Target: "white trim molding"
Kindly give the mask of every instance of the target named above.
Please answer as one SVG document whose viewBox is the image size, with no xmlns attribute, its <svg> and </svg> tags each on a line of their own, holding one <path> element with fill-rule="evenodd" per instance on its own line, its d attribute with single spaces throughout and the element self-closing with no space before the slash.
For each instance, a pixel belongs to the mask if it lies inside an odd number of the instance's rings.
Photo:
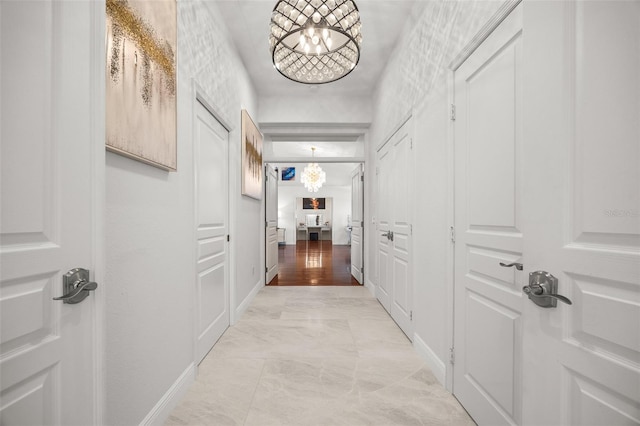
<svg viewBox="0 0 640 426">
<path fill-rule="evenodd" d="M 140 423 L 140 425 L 163 425 L 171 412 L 181 400 L 188 390 L 191 385 L 195 382 L 195 375 L 196 371 L 195 364 L 191 363 L 183 372 L 147 415 Z"/>
<path fill-rule="evenodd" d="M 438 381 L 445 387 L 446 365 L 427 344 L 421 338 L 417 333 L 414 333 L 413 338 L 413 346 L 416 351 L 424 360 Z"/>
<path fill-rule="evenodd" d="M 522 0 L 506 0 L 498 10 L 466 46 L 461 51 L 450 64 L 449 69 L 456 71 L 466 60 L 484 41 L 516 7 L 520 4 Z"/>
<path fill-rule="evenodd" d="M 234 325 L 240 318 L 245 311 L 246 311 L 257 294 L 264 286 L 262 278 L 255 285 L 251 292 L 247 296 L 242 302 L 234 311 L 235 317 L 234 316 L 235 321 L 230 325 Z"/>
</svg>

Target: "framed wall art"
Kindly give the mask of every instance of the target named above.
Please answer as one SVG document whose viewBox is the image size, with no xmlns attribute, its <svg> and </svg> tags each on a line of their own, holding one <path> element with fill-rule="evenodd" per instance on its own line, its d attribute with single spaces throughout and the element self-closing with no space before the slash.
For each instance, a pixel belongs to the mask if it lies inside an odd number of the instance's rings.
<svg viewBox="0 0 640 426">
<path fill-rule="evenodd" d="M 281 180 L 284 181 L 295 181 L 295 173 L 296 171 L 295 167 L 283 167 L 281 173 Z"/>
<path fill-rule="evenodd" d="M 262 146 L 262 135 L 246 110 L 242 110 L 241 122 L 242 160 L 242 175 L 241 179 L 242 183 L 242 187 L 241 194 L 260 200 L 262 197 L 263 181 Z"/>
<path fill-rule="evenodd" d="M 177 25 L 176 0 L 106 0 L 106 60 L 106 144 L 108 150 L 172 172 L 177 169 L 176 98 L 176 49 Z"/>
</svg>

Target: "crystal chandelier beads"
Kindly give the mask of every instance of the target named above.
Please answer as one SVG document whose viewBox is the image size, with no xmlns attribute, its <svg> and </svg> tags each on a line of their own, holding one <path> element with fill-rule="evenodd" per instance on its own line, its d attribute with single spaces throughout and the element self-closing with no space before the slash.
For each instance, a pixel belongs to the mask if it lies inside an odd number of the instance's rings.
<svg viewBox="0 0 640 426">
<path fill-rule="evenodd" d="M 362 39 L 359 11 L 352 0 L 279 0 L 273 11 L 271 21 L 270 48 L 274 66 L 285 77 L 298 82 L 310 84 L 320 84 L 335 81 L 349 74 L 358 64 Z"/>
<path fill-rule="evenodd" d="M 326 176 L 325 172 L 321 169 L 318 163 L 312 163 L 307 164 L 301 176 L 301 181 L 309 192 L 318 192 L 319 188 L 324 184 L 326 180 Z M 315 147 L 312 147 L 312 158 L 315 153 Z"/>
</svg>

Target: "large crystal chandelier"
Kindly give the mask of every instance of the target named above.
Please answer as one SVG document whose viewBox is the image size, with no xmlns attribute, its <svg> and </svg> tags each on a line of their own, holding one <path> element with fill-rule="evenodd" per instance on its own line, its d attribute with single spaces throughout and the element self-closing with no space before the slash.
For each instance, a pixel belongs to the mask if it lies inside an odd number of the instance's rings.
<svg viewBox="0 0 640 426">
<path fill-rule="evenodd" d="M 294 81 L 310 84 L 320 84 L 335 81 L 349 74 L 358 64 L 362 39 L 360 18 L 358 9 L 352 0 L 279 0 L 273 11 L 271 21 L 270 48 L 274 67 L 284 76 Z"/>
<path fill-rule="evenodd" d="M 307 189 L 311 192 L 318 192 L 318 189 L 324 184 L 326 180 L 326 176 L 325 172 L 324 172 L 317 163 L 310 162 L 305 168 L 301 176 L 301 181 Z M 315 147 L 312 147 L 312 159 L 315 155 Z"/>
</svg>

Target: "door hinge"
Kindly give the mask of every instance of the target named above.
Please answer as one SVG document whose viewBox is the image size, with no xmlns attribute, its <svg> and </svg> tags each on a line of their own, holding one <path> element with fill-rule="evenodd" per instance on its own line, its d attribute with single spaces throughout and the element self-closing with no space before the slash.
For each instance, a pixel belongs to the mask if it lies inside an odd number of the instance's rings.
<svg viewBox="0 0 640 426">
<path fill-rule="evenodd" d="M 364 221 L 361 221 L 361 227 L 364 228 Z"/>
<path fill-rule="evenodd" d="M 450 115 L 450 119 L 451 121 L 455 121 L 456 119 L 456 108 L 455 104 L 451 104 Z"/>
<path fill-rule="evenodd" d="M 227 242 L 230 242 L 230 235 L 228 235 L 226 236 Z"/>
<path fill-rule="evenodd" d="M 409 225 L 410 229 L 410 235 L 414 234 L 413 233 L 413 231 L 412 224 Z"/>
<path fill-rule="evenodd" d="M 364 267 L 361 267 L 360 270 L 361 273 L 364 273 Z"/>
<path fill-rule="evenodd" d="M 450 364 L 454 365 L 455 363 L 455 352 L 453 347 L 451 347 L 450 350 Z"/>
<path fill-rule="evenodd" d="M 452 225 L 450 228 L 450 234 L 451 242 L 454 243 L 455 243 L 455 229 Z"/>
<path fill-rule="evenodd" d="M 379 167 L 376 167 L 376 175 L 379 175 Z"/>
<path fill-rule="evenodd" d="M 363 183 L 364 181 L 364 176 L 362 173 L 360 176 L 360 179 Z"/>
<path fill-rule="evenodd" d="M 268 267 L 265 267 L 265 273 L 268 273 Z"/>
<path fill-rule="evenodd" d="M 412 321 L 412 317 L 413 313 L 414 312 L 410 311 L 410 321 Z"/>
<path fill-rule="evenodd" d="M 410 149 L 413 149 L 413 141 L 411 137 L 410 140 Z"/>
</svg>

